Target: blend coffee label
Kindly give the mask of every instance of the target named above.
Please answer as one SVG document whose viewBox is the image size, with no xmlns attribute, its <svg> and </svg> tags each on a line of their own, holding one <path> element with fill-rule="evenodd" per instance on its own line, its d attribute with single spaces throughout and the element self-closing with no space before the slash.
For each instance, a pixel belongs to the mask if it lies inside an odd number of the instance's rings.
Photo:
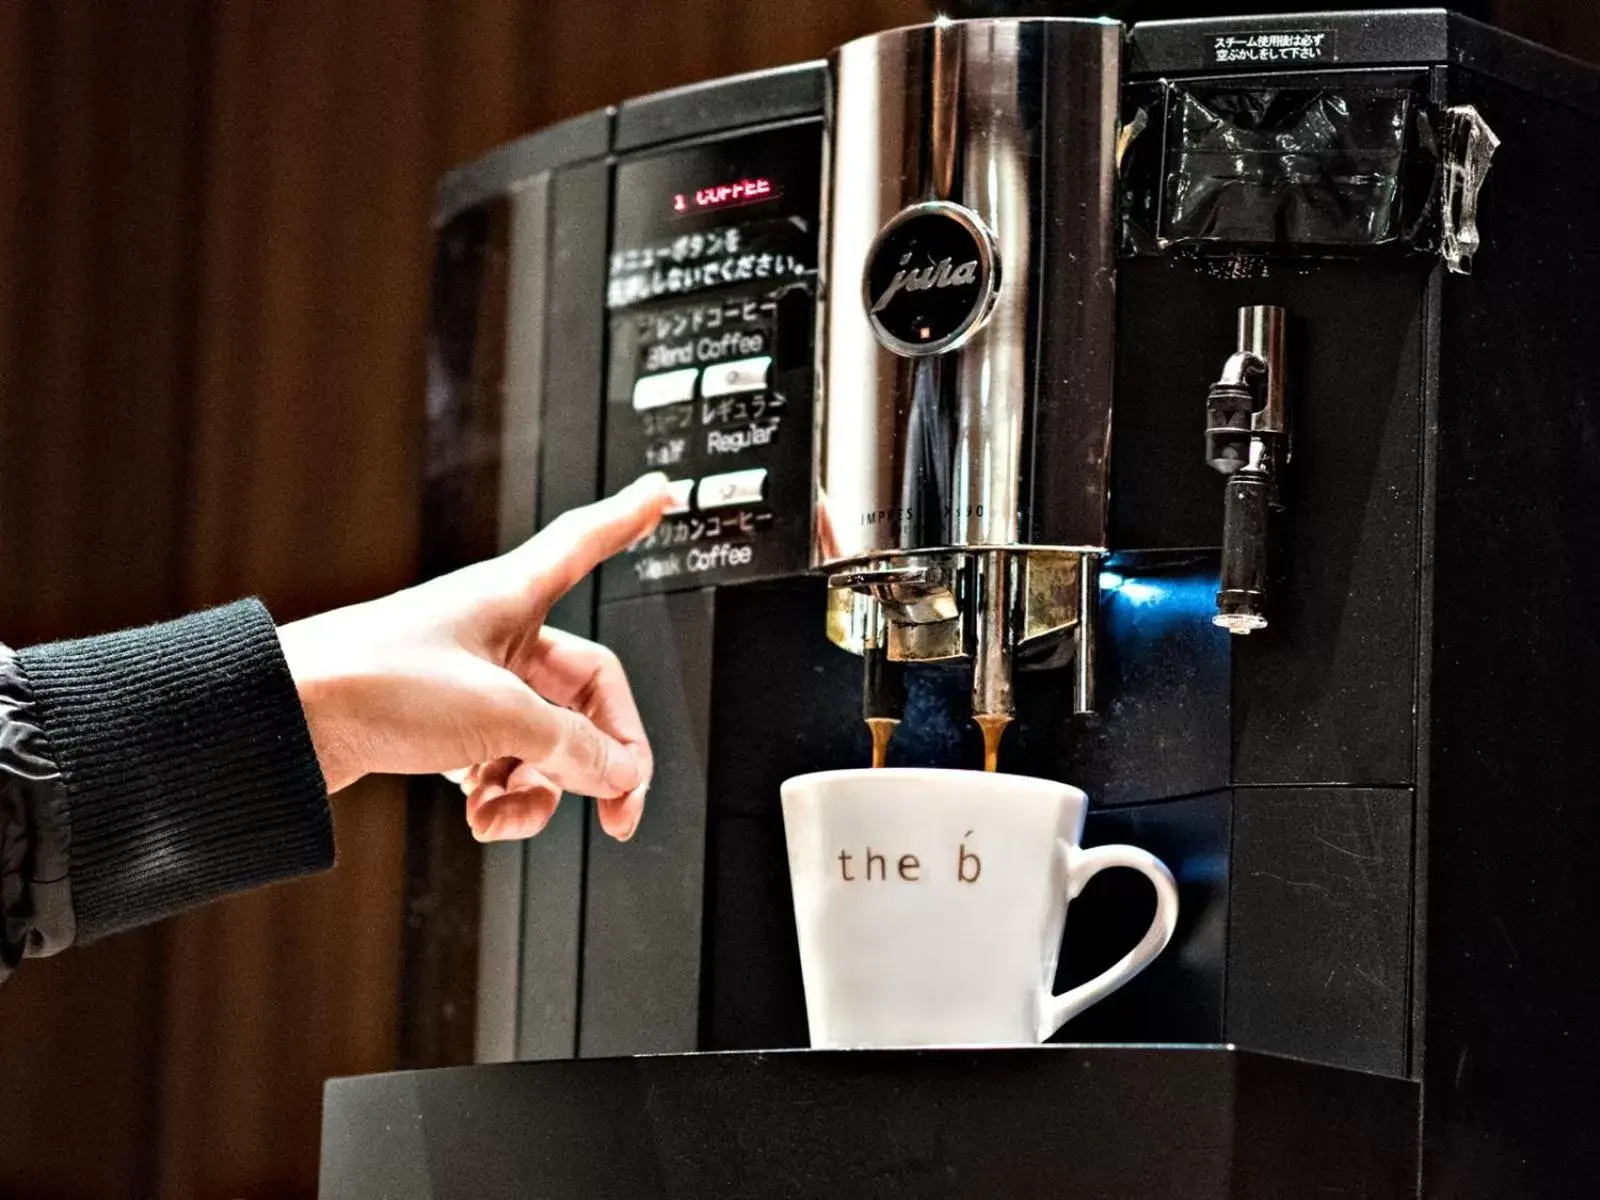
<svg viewBox="0 0 1600 1200">
<path fill-rule="evenodd" d="M 1336 38 L 1333 30 L 1293 30 L 1295 31 L 1251 32 L 1208 36 L 1206 40 L 1210 61 L 1215 65 L 1269 66 L 1328 62 L 1336 59 Z"/>
<path fill-rule="evenodd" d="M 998 270 L 991 236 L 977 215 L 958 205 L 931 201 L 902 211 L 883 228 L 869 256 L 863 280 L 863 301 L 870 322 L 880 342 L 896 353 L 908 356 L 928 355 L 952 349 L 966 338 L 991 309 L 998 283 Z"/>
</svg>

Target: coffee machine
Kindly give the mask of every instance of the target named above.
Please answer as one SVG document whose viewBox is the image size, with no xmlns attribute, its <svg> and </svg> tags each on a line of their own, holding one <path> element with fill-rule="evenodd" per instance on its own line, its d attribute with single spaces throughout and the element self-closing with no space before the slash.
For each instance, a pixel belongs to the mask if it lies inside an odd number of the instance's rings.
<svg viewBox="0 0 1600 1200">
<path fill-rule="evenodd" d="M 481 1065 L 330 1082 L 325 1110 L 325 1195 L 947 1195 L 1073 1188 L 1081 1195 L 1506 1197 L 1579 1194 L 1600 1164 L 1588 1127 L 1600 1110 L 1591 1019 L 1600 973 L 1589 865 L 1600 852 L 1600 746 L 1585 727 L 1600 698 L 1600 379 L 1590 345 L 1600 325 L 1600 201 L 1580 166 L 1600 127 L 1600 72 L 1441 9 L 1146 21 L 987 17 L 887 31 L 811 63 L 643 97 L 533 135 L 453 172 L 440 186 L 430 348 L 427 570 L 436 573 L 520 541 L 551 516 L 657 469 L 674 481 L 661 528 L 565 599 L 551 621 L 612 646 L 627 667 L 657 755 L 647 817 L 633 843 L 612 844 L 573 802 L 531 843 L 492 847 L 451 892 L 472 902 L 448 953 L 421 931 L 408 949 L 408 979 L 439 978 L 475 940 L 474 1054 Z M 1036 1051 L 809 1053 L 777 786 L 804 771 L 875 763 L 998 769 L 1073 782 L 1092 797 L 1087 842 L 1132 841 L 1172 865 L 1183 898 L 1174 943 L 1143 975 Z M 1149 922 L 1145 888 L 1109 875 L 1074 902 L 1060 983 L 1095 975 Z M 449 789 L 419 781 L 418 812 Z"/>
</svg>

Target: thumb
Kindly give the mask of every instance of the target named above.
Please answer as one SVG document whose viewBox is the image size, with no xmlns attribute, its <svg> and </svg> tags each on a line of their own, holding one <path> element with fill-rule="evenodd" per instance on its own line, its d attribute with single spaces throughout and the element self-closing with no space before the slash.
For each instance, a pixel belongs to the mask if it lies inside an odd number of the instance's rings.
<svg viewBox="0 0 1600 1200">
<path fill-rule="evenodd" d="M 508 736 L 501 753 L 519 758 L 563 791 L 603 800 L 626 796 L 646 781 L 646 766 L 638 752 L 600 729 L 584 714 L 550 703 L 524 684 L 513 727 L 505 731 Z"/>
</svg>

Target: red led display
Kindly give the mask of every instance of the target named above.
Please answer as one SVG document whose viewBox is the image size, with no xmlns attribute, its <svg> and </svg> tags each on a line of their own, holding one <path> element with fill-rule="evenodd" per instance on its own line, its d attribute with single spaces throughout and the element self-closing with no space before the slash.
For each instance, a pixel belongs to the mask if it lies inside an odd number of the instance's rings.
<svg viewBox="0 0 1600 1200">
<path fill-rule="evenodd" d="M 678 213 L 713 210 L 760 202 L 776 198 L 779 194 L 779 189 L 772 179 L 757 176 L 697 189 L 692 192 L 675 194 L 673 202 L 674 211 Z"/>
</svg>

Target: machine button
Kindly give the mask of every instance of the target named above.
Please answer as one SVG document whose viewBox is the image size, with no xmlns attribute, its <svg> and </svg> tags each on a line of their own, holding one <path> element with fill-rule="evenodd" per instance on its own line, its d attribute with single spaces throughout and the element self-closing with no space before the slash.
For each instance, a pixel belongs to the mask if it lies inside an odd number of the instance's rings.
<svg viewBox="0 0 1600 1200">
<path fill-rule="evenodd" d="M 632 407 L 639 412 L 693 400 L 695 383 L 699 372 L 699 368 L 686 368 L 639 378 L 635 383 L 632 395 Z"/>
<path fill-rule="evenodd" d="M 702 384 L 702 396 L 708 398 L 762 390 L 766 388 L 772 360 L 770 356 L 761 356 L 706 367 Z"/>
<path fill-rule="evenodd" d="M 696 503 L 701 510 L 763 504 L 765 500 L 765 485 L 768 471 L 764 468 L 756 468 L 709 476 L 701 479 L 696 492 Z"/>
<path fill-rule="evenodd" d="M 691 511 L 691 500 L 696 485 L 693 479 L 670 480 L 668 487 L 669 500 L 663 511 L 665 515 L 678 515 Z"/>
</svg>

